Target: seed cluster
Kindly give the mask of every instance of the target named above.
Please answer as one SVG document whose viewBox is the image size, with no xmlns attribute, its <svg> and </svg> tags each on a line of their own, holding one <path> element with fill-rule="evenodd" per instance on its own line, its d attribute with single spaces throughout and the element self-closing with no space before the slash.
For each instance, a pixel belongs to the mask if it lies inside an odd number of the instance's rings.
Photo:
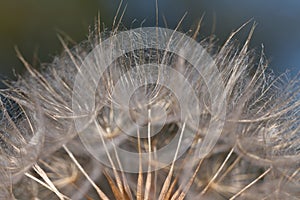
<svg viewBox="0 0 300 200">
<path fill-rule="evenodd" d="M 18 53 L 28 71 L 17 81 L 9 84 L 8 89 L 1 90 L 0 131 L 0 199 L 234 199 L 300 199 L 300 118 L 299 83 L 297 78 L 291 80 L 284 74 L 278 77 L 269 72 L 263 52 L 258 56 L 248 48 L 253 29 L 243 46 L 238 46 L 234 40 L 234 31 L 222 47 L 216 48 L 210 39 L 199 42 L 214 60 L 223 83 L 222 95 L 226 101 L 226 112 L 223 129 L 217 143 L 209 153 L 203 157 L 198 156 L 211 122 L 221 118 L 212 111 L 212 101 L 222 104 L 210 96 L 206 80 L 213 81 L 217 78 L 213 75 L 204 79 L 190 63 L 180 56 L 166 50 L 143 48 L 126 53 L 110 64 L 97 83 L 94 111 L 83 116 L 75 115 L 72 105 L 74 101 L 74 82 L 82 64 L 87 55 L 107 38 L 115 36 L 120 30 L 102 31 L 97 27 L 88 40 L 70 49 L 64 40 L 60 38 L 65 51 L 51 63 L 44 65 L 40 71 L 35 69 Z M 196 107 L 182 106 L 177 94 L 162 84 L 158 77 L 171 81 L 178 90 L 180 98 L 192 95 L 184 89 L 166 73 L 158 68 L 137 68 L 146 64 L 167 65 L 178 71 L 190 83 L 198 100 Z M 123 107 L 122 96 L 113 89 L 118 83 L 125 88 L 136 82 L 152 82 L 141 86 L 131 95 L 128 108 Z M 116 147 L 138 155 L 136 162 L 137 173 L 124 172 L 126 158 L 118 154 Z M 158 152 L 170 143 L 177 138 L 174 150 L 169 156 L 171 163 L 162 163 Z M 110 166 L 104 164 L 83 145 L 79 134 L 97 133 L 88 137 L 90 148 L 106 159 Z M 96 129 L 83 129 L 82 133 L 77 132 L 74 119 L 89 119 L 86 125 L 93 124 Z M 181 156 L 177 154 L 182 147 L 187 149 Z M 182 111 L 188 117 L 182 118 Z M 190 55 L 194 52 L 183 52 Z M 91 80 L 91 86 L 96 83 Z"/>
</svg>

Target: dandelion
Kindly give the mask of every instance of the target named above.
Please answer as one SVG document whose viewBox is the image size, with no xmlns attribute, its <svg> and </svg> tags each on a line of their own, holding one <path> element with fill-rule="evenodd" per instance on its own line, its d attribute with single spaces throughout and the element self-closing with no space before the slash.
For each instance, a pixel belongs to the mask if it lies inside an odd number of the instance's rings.
<svg viewBox="0 0 300 200">
<path fill-rule="evenodd" d="M 154 28 L 152 33 L 157 40 L 166 36 L 166 49 L 152 48 L 164 42 L 152 40 L 148 32 L 137 31 L 122 35 L 118 23 L 113 25 L 113 30 L 101 32 L 98 19 L 98 23 L 88 40 L 70 49 L 64 40 L 60 39 L 65 51 L 41 71 L 34 70 L 18 51 L 18 56 L 23 62 L 28 72 L 16 82 L 10 84 L 10 88 L 1 91 L 0 173 L 2 182 L 0 186 L 0 197 L 4 199 L 177 199 L 293 199 L 299 198 L 299 120 L 299 84 L 297 79 L 291 80 L 283 76 L 275 78 L 267 69 L 268 64 L 262 52 L 258 58 L 248 47 L 254 26 L 242 48 L 235 44 L 234 36 L 239 30 L 233 32 L 223 46 L 219 49 L 213 48 L 212 42 L 202 41 L 194 45 L 201 45 L 205 51 L 200 55 L 189 49 L 185 39 L 190 33 L 177 34 L 177 29 L 171 32 L 166 29 Z M 198 64 L 204 66 L 200 72 L 188 58 L 196 58 Z M 119 51 L 126 45 L 131 46 L 128 52 Z M 107 49 L 113 50 L 114 45 L 120 48 L 107 54 Z M 191 37 L 197 36 L 200 26 Z M 217 73 L 212 69 L 213 64 L 217 67 Z M 176 47 L 181 47 L 177 55 L 175 51 Z M 160 153 L 168 147 L 167 154 Z M 108 61 L 119 53 L 112 62 Z M 115 39 L 121 34 L 122 40 Z M 218 112 L 225 107 L 226 112 Z M 82 68 L 87 65 L 94 68 Z M 78 85 L 78 76 L 82 83 Z M 223 85 L 218 85 L 217 78 Z M 91 100 L 92 107 L 86 99 Z"/>
</svg>

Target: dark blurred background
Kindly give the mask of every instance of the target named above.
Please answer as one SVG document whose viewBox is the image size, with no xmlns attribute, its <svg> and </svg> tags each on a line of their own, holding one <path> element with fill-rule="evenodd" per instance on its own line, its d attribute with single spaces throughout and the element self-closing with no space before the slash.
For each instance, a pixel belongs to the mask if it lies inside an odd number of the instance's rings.
<svg viewBox="0 0 300 200">
<path fill-rule="evenodd" d="M 278 74 L 289 70 L 292 75 L 298 73 L 300 68 L 300 0 L 294 0 L 247 0 L 158 0 L 159 8 L 159 26 L 165 26 L 163 20 L 164 15 L 169 28 L 174 28 L 185 13 L 187 14 L 182 27 L 187 30 L 190 26 L 195 26 L 203 14 L 204 16 L 199 39 L 207 37 L 213 33 L 219 39 L 218 44 L 222 44 L 232 31 L 251 19 L 258 23 L 251 41 L 251 47 L 256 49 L 259 54 L 263 43 L 265 48 L 265 53 L 270 62 L 271 68 Z M 69 35 L 75 42 L 79 42 L 87 38 L 89 26 L 93 24 L 99 11 L 103 22 L 107 27 L 111 27 L 113 19 L 120 2 L 119 0 L 21 0 L 0 0 L 0 78 L 14 79 L 14 71 L 20 75 L 25 69 L 16 56 L 14 47 L 17 46 L 26 59 L 31 63 L 38 58 L 40 62 L 51 62 L 54 56 L 62 51 L 62 47 L 57 37 L 57 33 Z M 123 7 L 127 4 L 127 8 L 124 17 L 123 24 L 126 28 L 144 26 L 155 26 L 155 0 L 124 0 Z M 251 27 L 251 22 L 236 37 L 243 43 Z"/>
</svg>

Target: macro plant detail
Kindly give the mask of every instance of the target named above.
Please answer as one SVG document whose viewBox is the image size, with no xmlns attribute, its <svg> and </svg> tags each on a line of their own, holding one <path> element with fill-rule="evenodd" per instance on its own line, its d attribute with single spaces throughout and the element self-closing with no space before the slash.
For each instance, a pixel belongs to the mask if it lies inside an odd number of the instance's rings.
<svg viewBox="0 0 300 200">
<path fill-rule="evenodd" d="M 102 161 L 106 158 L 103 147 L 109 146 L 114 148 L 120 166 L 115 166 L 120 170 L 134 173 L 138 172 L 139 158 L 143 159 L 142 163 L 148 163 L 150 159 L 160 164 L 159 168 L 170 164 L 173 159 L 171 155 L 177 151 L 176 158 L 184 153 L 192 143 L 199 129 L 200 114 L 205 114 L 204 103 L 207 97 L 199 88 L 205 88 L 213 102 L 210 108 L 210 115 L 214 116 L 210 123 L 206 134 L 199 148 L 198 157 L 204 157 L 213 147 L 217 141 L 224 123 L 226 112 L 223 84 L 217 68 L 212 59 L 197 42 L 181 33 L 167 29 L 151 27 L 131 30 L 119 33 L 105 40 L 88 55 L 81 65 L 75 80 L 72 103 L 75 116 L 87 116 L 85 117 L 75 117 L 75 124 L 81 140 L 90 153 Z M 148 153 L 137 152 L 133 154 L 113 146 L 123 140 L 112 138 L 112 144 L 106 144 L 102 136 L 115 131 L 118 136 L 125 134 L 138 139 L 154 137 L 165 125 L 176 122 L 179 127 L 175 136 L 168 144 L 152 153 L 157 155 L 155 160 L 149 149 Z M 110 118 L 102 115 L 104 108 L 111 117 L 108 127 L 90 118 L 99 114 L 103 117 Z M 130 58 L 122 58 L 122 62 L 116 60 L 125 54 Z M 99 104 L 95 107 L 96 96 L 100 96 Z M 105 160 L 105 165 L 112 165 L 111 161 Z M 96 94 L 98 85 L 100 85 L 99 94 Z M 148 166 L 142 172 L 149 171 Z M 151 140 L 148 144 L 151 149 Z M 133 63 L 131 59 L 137 59 Z M 127 66 L 124 62 L 130 62 Z M 181 140 L 186 144 L 180 144 Z M 104 86 L 109 89 L 100 88 Z M 127 167 L 125 161 L 130 165 Z M 108 132 L 104 128 L 109 128 Z M 133 55 L 129 55 L 131 51 Z"/>
<path fill-rule="evenodd" d="M 40 71 L 33 68 L 17 50 L 18 56 L 27 68 L 27 74 L 20 77 L 18 81 L 8 84 L 8 89 L 1 90 L 0 171 L 0 199 L 299 199 L 300 176 L 299 171 L 300 155 L 299 82 L 297 78 L 291 80 L 284 75 L 277 77 L 268 72 L 268 64 L 262 51 L 260 57 L 248 48 L 255 26 L 251 30 L 248 37 L 242 47 L 235 43 L 234 36 L 240 29 L 233 32 L 223 46 L 216 48 L 211 40 L 195 41 L 201 25 L 191 34 L 159 27 L 148 27 L 121 31 L 118 24 L 114 24 L 111 31 L 101 31 L 99 22 L 87 40 L 71 48 L 63 38 L 59 37 L 65 51 Z"/>
</svg>

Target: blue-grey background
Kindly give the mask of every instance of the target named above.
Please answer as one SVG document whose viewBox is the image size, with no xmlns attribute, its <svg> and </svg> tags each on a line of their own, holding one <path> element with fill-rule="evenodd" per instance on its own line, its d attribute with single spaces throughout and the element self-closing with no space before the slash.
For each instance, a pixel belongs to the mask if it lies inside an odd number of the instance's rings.
<svg viewBox="0 0 300 200">
<path fill-rule="evenodd" d="M 262 43 L 265 48 L 265 53 L 270 62 L 270 66 L 278 74 L 289 70 L 292 75 L 298 73 L 300 68 L 300 0 L 294 0 L 216 0 L 158 0 L 161 26 L 165 26 L 162 19 L 164 15 L 169 28 L 174 28 L 186 11 L 187 15 L 182 26 L 185 30 L 196 25 L 198 20 L 204 15 L 200 38 L 208 37 L 212 33 L 219 39 L 217 44 L 221 45 L 233 30 L 237 28 L 250 19 L 258 23 L 251 41 L 251 47 L 260 52 Z M 62 51 L 62 47 L 57 37 L 57 33 L 63 32 L 77 42 L 84 40 L 87 36 L 89 26 L 93 24 L 98 12 L 100 12 L 102 22 L 110 28 L 120 0 L 114 0 L 9 0 L 0 0 L 0 78 L 14 79 L 14 71 L 20 75 L 25 69 L 16 56 L 14 47 L 17 46 L 26 59 L 31 63 L 39 59 L 39 62 L 51 62 L 54 56 Z M 151 26 L 155 26 L 155 0 L 124 0 L 123 4 L 127 6 L 123 22 L 124 27 Z M 251 23 L 236 36 L 240 42 L 244 41 L 251 27 Z"/>
</svg>

